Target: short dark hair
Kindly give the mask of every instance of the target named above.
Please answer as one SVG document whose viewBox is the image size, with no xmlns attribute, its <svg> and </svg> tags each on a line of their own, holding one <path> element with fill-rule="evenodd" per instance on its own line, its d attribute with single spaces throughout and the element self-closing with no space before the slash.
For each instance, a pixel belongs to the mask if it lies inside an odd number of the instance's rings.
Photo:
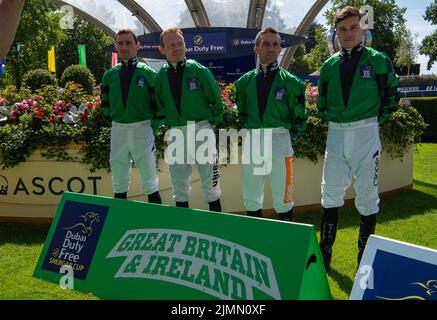
<svg viewBox="0 0 437 320">
<path fill-rule="evenodd" d="M 135 44 L 138 43 L 138 38 L 135 34 L 133 30 L 128 28 L 124 28 L 126 29 L 122 29 L 117 32 L 116 40 L 118 36 L 122 34 L 132 34 L 133 38 L 134 38 Z"/>
<path fill-rule="evenodd" d="M 361 13 L 357 7 L 348 6 L 340 10 L 335 16 L 334 21 L 334 25 L 336 26 L 342 21 L 348 18 L 353 16 L 357 16 L 360 19 L 365 15 Z"/>
<path fill-rule="evenodd" d="M 163 47 L 164 47 L 164 42 L 163 40 L 165 35 L 171 33 L 175 33 L 180 34 L 183 38 L 183 34 L 182 30 L 178 27 L 174 27 L 162 31 L 160 35 L 160 46 Z"/>
<path fill-rule="evenodd" d="M 267 27 L 258 32 L 255 39 L 255 46 L 259 46 L 261 42 L 261 36 L 268 33 L 272 33 L 277 35 L 279 39 L 279 45 L 281 42 L 281 38 L 277 30 L 271 27 Z"/>
</svg>

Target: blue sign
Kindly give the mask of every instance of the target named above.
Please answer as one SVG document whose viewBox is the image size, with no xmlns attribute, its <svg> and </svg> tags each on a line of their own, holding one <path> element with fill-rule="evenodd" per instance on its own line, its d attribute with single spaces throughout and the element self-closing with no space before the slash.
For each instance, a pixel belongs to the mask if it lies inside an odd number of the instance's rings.
<svg viewBox="0 0 437 320">
<path fill-rule="evenodd" d="M 377 250 L 372 267 L 373 267 L 374 285 L 374 289 L 366 289 L 363 296 L 363 300 L 437 300 L 437 265 L 431 264 L 418 260 L 379 250 Z"/>
<path fill-rule="evenodd" d="M 42 268 L 49 271 L 58 272 L 62 266 L 69 265 L 74 271 L 74 277 L 78 279 L 85 280 L 109 209 L 109 207 L 76 202 L 66 201 L 51 243 L 44 260 Z"/>
<path fill-rule="evenodd" d="M 191 56 L 206 55 L 226 54 L 226 33 L 222 32 L 223 33 L 206 33 L 188 34 L 184 36 L 185 41 L 187 50 L 186 54 Z"/>
<path fill-rule="evenodd" d="M 356 275 L 350 298 L 350 299 L 355 300 L 437 300 L 437 250 L 418 246 L 378 236 L 371 235 L 368 241 Z"/>
<path fill-rule="evenodd" d="M 247 56 L 230 58 L 226 59 L 220 59 L 210 60 L 198 59 L 198 62 L 209 68 L 215 77 L 217 81 L 229 83 L 234 82 L 244 74 L 249 71 L 255 68 L 256 60 L 254 54 Z"/>
<path fill-rule="evenodd" d="M 187 59 L 194 59 L 206 66 L 209 67 L 218 81 L 228 82 L 232 82 L 236 80 L 242 75 L 255 67 L 256 62 L 253 50 L 255 43 L 255 38 L 260 29 L 235 28 L 221 27 L 197 27 L 195 28 L 187 28 L 181 29 L 183 33 L 187 49 L 186 55 Z M 159 51 L 160 39 L 160 32 L 154 32 L 139 37 L 141 46 L 138 52 L 138 56 L 151 59 L 166 59 Z M 280 33 L 282 49 L 308 41 L 303 37 L 282 33 Z M 110 52 L 115 52 L 115 47 L 112 45 L 106 48 Z"/>
<path fill-rule="evenodd" d="M 400 92 L 401 97 L 428 97 L 437 96 L 437 81 L 427 84 L 417 84 L 403 85 L 398 88 L 399 94 Z"/>
<path fill-rule="evenodd" d="M 199 27 L 197 28 L 187 28 L 181 29 L 183 33 L 187 49 L 187 58 L 196 58 L 200 55 L 208 54 L 208 59 L 219 59 L 245 56 L 253 54 L 253 47 L 255 44 L 255 38 L 260 29 L 217 27 Z M 141 44 L 138 54 L 141 57 L 153 59 L 165 59 L 158 49 L 160 42 L 160 31 L 139 36 L 138 38 Z M 279 33 L 281 37 L 281 44 L 282 48 L 293 46 L 308 41 L 303 37 L 283 33 Z M 115 47 L 112 45 L 106 48 L 111 52 L 115 52 Z"/>
</svg>

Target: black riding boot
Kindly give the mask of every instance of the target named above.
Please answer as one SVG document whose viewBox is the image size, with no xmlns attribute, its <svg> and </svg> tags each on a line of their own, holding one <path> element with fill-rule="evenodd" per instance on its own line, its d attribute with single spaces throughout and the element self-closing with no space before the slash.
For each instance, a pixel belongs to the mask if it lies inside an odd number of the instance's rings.
<svg viewBox="0 0 437 320">
<path fill-rule="evenodd" d="M 366 244 L 368 239 L 370 235 L 375 233 L 376 221 L 376 214 L 372 214 L 374 215 L 366 216 L 361 216 L 360 227 L 358 241 L 358 251 L 357 262 L 359 266 Z"/>
<path fill-rule="evenodd" d="M 322 223 L 320 233 L 320 241 L 319 243 L 326 271 L 329 272 L 330 270 L 330 266 L 332 255 L 332 251 L 333 245 L 335 241 L 337 229 L 338 219 L 338 208 L 328 208 L 330 209 L 323 208 L 323 212 Z"/>
<path fill-rule="evenodd" d="M 247 216 L 258 217 L 262 217 L 262 209 L 260 209 L 256 211 L 247 211 Z"/>
<path fill-rule="evenodd" d="M 114 198 L 119 199 L 127 199 L 127 192 L 123 192 L 125 193 L 116 193 L 114 194 Z"/>
<path fill-rule="evenodd" d="M 209 205 L 209 210 L 211 211 L 218 212 L 222 212 L 221 204 L 220 199 L 215 200 L 217 201 L 213 201 L 208 203 Z"/>
<path fill-rule="evenodd" d="M 157 192 L 150 194 L 147 196 L 148 200 L 149 203 L 162 204 L 162 202 L 159 191 L 155 191 Z"/>
<path fill-rule="evenodd" d="M 293 209 L 289 210 L 288 212 L 280 213 L 278 215 L 279 220 L 286 221 L 287 221 L 291 222 L 293 219 Z"/>
</svg>

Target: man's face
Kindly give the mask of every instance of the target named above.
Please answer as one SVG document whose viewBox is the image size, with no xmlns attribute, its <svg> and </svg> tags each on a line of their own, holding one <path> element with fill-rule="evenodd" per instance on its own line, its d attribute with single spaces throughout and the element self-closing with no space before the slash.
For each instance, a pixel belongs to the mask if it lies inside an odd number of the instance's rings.
<svg viewBox="0 0 437 320">
<path fill-rule="evenodd" d="M 259 46 L 254 46 L 254 51 L 259 57 L 261 64 L 270 64 L 276 61 L 281 51 L 280 40 L 277 34 L 271 33 L 267 33 L 260 36 L 260 41 Z"/>
<path fill-rule="evenodd" d="M 117 36 L 115 44 L 115 48 L 117 52 L 120 59 L 123 60 L 128 60 L 133 58 L 136 57 L 140 44 L 138 41 L 136 44 L 132 34 L 121 34 Z"/>
<path fill-rule="evenodd" d="M 360 24 L 360 18 L 357 16 L 351 16 L 338 23 L 336 29 L 336 33 L 342 47 L 347 49 L 351 49 L 357 46 L 362 41 L 365 30 L 361 29 Z"/>
<path fill-rule="evenodd" d="M 186 47 L 185 42 L 183 36 L 178 33 L 172 33 L 168 33 L 163 36 L 163 43 L 164 47 L 160 46 L 159 50 L 160 50 L 161 54 L 165 55 L 167 60 L 171 63 L 176 63 L 185 60 Z"/>
</svg>

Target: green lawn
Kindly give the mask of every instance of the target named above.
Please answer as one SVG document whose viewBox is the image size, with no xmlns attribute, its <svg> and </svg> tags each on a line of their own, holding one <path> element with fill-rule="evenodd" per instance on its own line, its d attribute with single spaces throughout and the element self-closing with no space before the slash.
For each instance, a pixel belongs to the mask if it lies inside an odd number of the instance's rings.
<svg viewBox="0 0 437 320">
<path fill-rule="evenodd" d="M 420 152 L 414 156 L 414 189 L 383 200 L 381 206 L 376 233 L 382 236 L 432 248 L 437 250 L 437 234 L 436 230 L 437 222 L 437 144 L 423 144 L 420 148 Z M 40 253 L 48 231 L 49 226 L 33 225 L 0 224 L 0 299 L 95 299 L 95 297 L 70 290 L 62 290 L 59 286 L 32 278 L 32 274 Z M 353 284 L 356 267 L 356 259 L 359 216 L 354 207 L 348 207 L 341 210 L 339 229 L 334 249 L 332 265 L 332 271 L 328 278 L 334 299 L 348 299 Z M 319 229 L 320 219 L 320 212 L 308 212 L 297 215 L 296 221 L 315 225 Z"/>
</svg>

